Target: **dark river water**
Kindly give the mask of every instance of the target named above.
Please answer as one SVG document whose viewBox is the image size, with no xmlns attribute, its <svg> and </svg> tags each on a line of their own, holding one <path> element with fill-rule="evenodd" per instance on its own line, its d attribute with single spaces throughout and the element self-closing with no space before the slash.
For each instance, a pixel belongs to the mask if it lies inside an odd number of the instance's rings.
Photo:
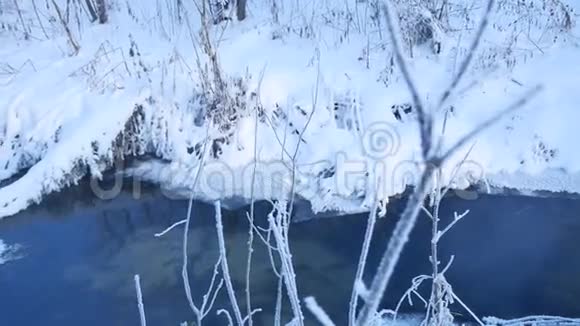
<svg viewBox="0 0 580 326">
<path fill-rule="evenodd" d="M 186 216 L 187 202 L 168 199 L 153 189 L 147 189 L 138 200 L 129 192 L 123 192 L 113 200 L 103 201 L 96 199 L 85 184 L 52 196 L 42 204 L 17 215 L 0 221 L 0 240 L 20 244 L 23 258 L 0 265 L 0 325 L 108 325 L 139 325 L 133 276 L 140 273 L 148 325 L 174 325 L 194 319 L 186 301 L 181 280 L 181 226 L 158 239 L 153 235 Z M 457 224 L 442 240 L 440 254 L 444 263 L 454 254 L 456 259 L 446 275 L 456 293 L 479 316 L 493 315 L 503 318 L 513 318 L 533 314 L 544 314 L 580 317 L 580 200 L 559 198 L 540 198 L 480 195 L 475 201 L 453 197 L 445 198 L 440 214 L 448 221 L 454 211 L 471 210 L 471 214 Z M 313 295 L 339 325 L 345 325 L 351 288 L 366 223 L 366 214 L 348 216 L 319 218 L 291 225 L 290 236 L 300 298 Z M 196 202 L 193 212 L 189 249 L 191 285 L 197 303 L 205 291 L 218 255 L 213 206 Z M 393 308 L 410 283 L 412 277 L 429 272 L 430 221 L 421 216 L 384 299 L 385 307 Z M 225 235 L 232 278 L 243 310 L 248 223 L 245 217 L 245 209 L 224 212 Z M 257 239 L 252 270 L 253 307 L 262 307 L 265 312 L 255 315 L 255 325 L 272 325 L 277 286 L 264 245 Z M 403 200 L 390 203 L 388 217 L 379 220 L 369 260 L 369 271 L 373 272 L 395 222 L 403 207 Z M 257 223 L 264 225 L 270 204 L 259 203 L 256 209 Z M 210 313 L 205 325 L 225 325 L 225 320 Z M 226 295 L 224 291 L 217 299 L 216 308 L 230 308 Z M 416 306 L 403 308 L 406 313 L 424 312 L 416 299 Z M 466 317 L 465 311 L 458 306 L 452 306 L 458 318 Z M 286 298 L 284 312 L 291 312 Z M 307 312 L 308 325 L 313 324 Z"/>
</svg>

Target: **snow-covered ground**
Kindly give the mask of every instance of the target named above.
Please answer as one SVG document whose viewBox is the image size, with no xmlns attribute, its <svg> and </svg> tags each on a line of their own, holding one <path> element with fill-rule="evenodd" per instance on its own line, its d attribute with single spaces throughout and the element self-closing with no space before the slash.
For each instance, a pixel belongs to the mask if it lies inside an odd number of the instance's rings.
<svg viewBox="0 0 580 326">
<path fill-rule="evenodd" d="M 370 1 L 278 1 L 274 11 L 270 2 L 249 1 L 249 18 L 242 22 L 230 21 L 210 25 L 210 34 L 229 99 L 228 107 L 236 107 L 230 129 L 218 128 L 203 118 L 212 98 L 203 91 L 204 76 L 214 82 L 215 74 L 200 43 L 200 16 L 192 2 L 152 1 L 110 1 L 109 24 L 89 23 L 82 2 L 74 2 L 66 12 L 71 37 L 81 48 L 76 54 L 51 1 L 0 1 L 0 185 L 0 217 L 13 215 L 50 193 L 76 182 L 89 173 L 97 178 L 123 156 L 148 154 L 157 158 L 133 165 L 128 172 L 178 191 L 192 188 L 200 161 L 205 164 L 196 191 L 199 198 L 270 198 L 289 194 L 293 178 L 297 195 L 311 201 L 314 210 L 366 211 L 379 187 L 381 199 L 401 192 L 420 175 L 420 151 L 413 113 L 406 114 L 411 99 L 393 58 L 381 11 Z M 512 1 L 497 1 L 480 47 L 457 96 L 442 110 L 432 113 L 440 131 L 445 123 L 443 148 L 448 147 L 487 118 L 504 109 L 539 83 L 544 90 L 520 111 L 515 112 L 467 144 L 442 170 L 447 182 L 469 151 L 467 160 L 453 180 L 458 189 L 476 183 L 498 187 L 580 193 L 580 155 L 576 142 L 580 117 L 580 47 L 576 11 L 580 9 L 578 1 L 568 1 L 570 8 L 553 4 L 559 1 L 534 0 L 531 7 L 520 8 Z M 426 104 L 433 108 L 466 56 L 485 1 L 450 1 L 449 19 L 427 44 L 413 46 L 409 65 Z M 66 0 L 56 1 L 65 15 Z M 433 44 L 441 45 L 440 54 L 431 50 Z"/>
</svg>

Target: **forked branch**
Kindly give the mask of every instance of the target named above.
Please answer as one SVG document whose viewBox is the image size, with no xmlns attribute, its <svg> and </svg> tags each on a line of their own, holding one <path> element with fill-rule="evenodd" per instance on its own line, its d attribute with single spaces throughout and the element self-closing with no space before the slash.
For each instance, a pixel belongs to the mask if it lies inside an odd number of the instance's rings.
<svg viewBox="0 0 580 326">
<path fill-rule="evenodd" d="M 377 271 L 368 290 L 368 294 L 364 298 L 366 302 L 357 319 L 357 326 L 368 326 L 376 314 L 385 291 L 400 257 L 403 249 L 416 222 L 418 214 L 431 187 L 432 180 L 435 174 L 450 157 L 454 153 L 477 135 L 499 121 L 502 118 L 518 109 L 522 108 L 541 88 L 537 87 L 525 94 L 520 100 L 491 118 L 483 122 L 453 145 L 448 151 L 441 155 L 433 150 L 433 120 L 431 116 L 426 110 L 402 53 L 398 39 L 399 30 L 395 28 L 396 22 L 390 6 L 390 1 L 386 0 L 383 6 L 386 21 L 398 65 L 409 90 L 418 116 L 417 121 L 419 126 L 424 166 L 419 182 L 415 187 L 395 228 L 382 257 Z M 494 0 L 489 0 L 485 13 L 467 58 L 461 66 L 461 70 L 444 93 L 441 101 L 444 102 L 454 90 L 467 69 L 480 42 L 481 36 L 487 24 Z"/>
</svg>

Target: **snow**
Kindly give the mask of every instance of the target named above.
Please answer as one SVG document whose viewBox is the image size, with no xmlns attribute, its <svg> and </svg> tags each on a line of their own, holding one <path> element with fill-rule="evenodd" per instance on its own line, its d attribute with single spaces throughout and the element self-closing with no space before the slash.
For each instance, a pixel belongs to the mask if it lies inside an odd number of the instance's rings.
<svg viewBox="0 0 580 326">
<path fill-rule="evenodd" d="M 268 6 L 250 2 L 249 20 L 211 25 L 211 36 L 217 49 L 222 72 L 230 86 L 238 78 L 248 90 L 243 97 L 250 107 L 240 113 L 230 144 L 223 146 L 219 158 L 208 157 L 195 196 L 208 200 L 229 197 L 268 199 L 289 195 L 294 178 L 296 195 L 310 201 L 315 212 L 331 210 L 351 212 L 368 210 L 379 180 L 382 199 L 400 193 L 421 173 L 418 134 L 412 115 L 402 114 L 402 122 L 396 119 L 390 108 L 411 101 L 397 68 L 389 66 L 391 53 L 383 23 L 379 27 L 366 11 L 372 11 L 364 1 L 312 2 L 296 8 L 294 1 L 282 1 L 276 25 Z M 44 19 L 54 14 L 51 8 L 40 7 L 48 40 L 42 31 L 29 1 L 22 1 L 20 8 L 31 30 L 29 40 L 24 40 L 15 8 L 0 0 L 0 21 L 13 30 L 0 29 L 0 180 L 0 218 L 15 214 L 50 193 L 79 181 L 88 173 L 97 178 L 124 155 L 151 154 L 160 160 L 143 161 L 124 172 L 151 180 L 177 192 L 190 191 L 200 160 L 193 149 L 204 142 L 206 135 L 213 139 L 224 136 L 217 128 L 193 124 L 201 105 L 193 99 L 202 92 L 201 77 L 209 65 L 198 43 L 199 18 L 192 3 L 184 4 L 179 21 L 179 10 L 150 0 L 130 2 L 112 1 L 109 25 L 93 25 L 81 17 L 72 30 L 82 50 L 73 56 L 59 21 Z M 483 133 L 452 157 L 441 173 L 449 182 L 457 164 L 462 161 L 471 146 L 475 146 L 453 184 L 460 189 L 476 182 L 530 191 L 580 192 L 580 154 L 576 144 L 580 97 L 576 89 L 580 79 L 580 54 L 577 24 L 568 32 L 550 30 L 551 17 L 534 16 L 527 35 L 514 39 L 509 21 L 519 14 L 496 10 L 473 66 L 452 102 L 454 109 L 447 119 L 443 147 L 448 147 L 487 118 L 504 109 L 538 83 L 545 89 L 525 107 Z M 451 23 L 465 28 L 442 36 L 442 53 L 436 56 L 425 45 L 415 48 L 409 65 L 426 103 L 432 108 L 448 85 L 471 40 L 473 27 L 479 18 L 475 9 L 471 20 L 456 16 Z M 357 9 L 355 23 L 346 19 L 344 4 Z M 255 102 L 265 111 L 256 131 Z M 433 112 L 440 131 L 445 112 Z M 254 168 L 264 179 L 252 186 Z M 295 152 L 296 174 L 291 171 Z M 570 1 L 577 11 L 580 5 Z M 254 165 L 254 151 L 259 163 Z"/>
<path fill-rule="evenodd" d="M 7 245 L 1 238 L 0 241 L 0 265 L 2 265 L 10 261 L 18 259 L 21 257 L 19 253 L 20 246 L 18 245 Z"/>
</svg>

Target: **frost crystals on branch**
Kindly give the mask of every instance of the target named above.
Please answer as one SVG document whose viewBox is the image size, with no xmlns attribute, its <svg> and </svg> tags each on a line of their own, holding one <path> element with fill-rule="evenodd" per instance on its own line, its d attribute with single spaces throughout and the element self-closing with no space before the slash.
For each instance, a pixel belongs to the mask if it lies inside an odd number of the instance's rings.
<svg viewBox="0 0 580 326">
<path fill-rule="evenodd" d="M 286 286 L 287 292 L 294 315 L 294 323 L 297 325 L 304 326 L 304 317 L 301 308 L 297 289 L 296 280 L 289 244 L 288 231 L 290 220 L 289 212 L 286 209 L 287 201 L 279 201 L 276 202 L 272 211 L 268 216 L 268 221 L 271 229 L 274 235 L 282 265 L 281 274 Z"/>
<path fill-rule="evenodd" d="M 369 288 L 368 295 L 365 299 L 366 302 L 357 319 L 357 325 L 362 326 L 369 325 L 376 314 L 385 291 L 399 259 L 403 249 L 416 222 L 417 217 L 432 183 L 432 179 L 437 170 L 455 153 L 464 145 L 474 137 L 491 126 L 507 114 L 525 105 L 540 90 L 539 86 L 533 89 L 514 104 L 488 120 L 482 123 L 443 154 L 439 154 L 440 146 L 433 146 L 433 118 L 424 105 L 421 97 L 414 83 L 400 46 L 399 36 L 390 1 L 384 1 L 383 10 L 395 54 L 395 58 L 412 97 L 413 103 L 417 110 L 423 158 L 425 166 L 420 180 L 408 200 L 406 206 L 383 254 L 377 271 Z M 480 26 L 481 32 L 476 33 L 476 38 L 470 51 L 475 52 L 488 20 L 490 9 L 493 5 L 494 0 L 488 0 L 488 5 Z M 440 104 L 452 95 L 465 72 L 460 72 L 450 85 L 449 89 L 445 91 Z M 469 54 L 461 68 L 466 70 L 473 55 Z"/>
<path fill-rule="evenodd" d="M 140 316 L 140 320 L 141 326 L 146 326 L 146 320 L 144 307 L 141 288 L 140 281 L 140 277 L 137 273 L 134 277 L 135 286 L 136 290 L 138 306 Z"/>
<path fill-rule="evenodd" d="M 216 225 L 218 240 L 221 262 L 222 273 L 225 281 L 226 287 L 227 292 L 230 300 L 236 321 L 238 326 L 243 326 L 243 322 L 240 310 L 235 294 L 229 271 L 227 256 L 223 231 L 223 227 L 220 201 L 216 201 L 214 204 L 215 212 Z"/>
</svg>

